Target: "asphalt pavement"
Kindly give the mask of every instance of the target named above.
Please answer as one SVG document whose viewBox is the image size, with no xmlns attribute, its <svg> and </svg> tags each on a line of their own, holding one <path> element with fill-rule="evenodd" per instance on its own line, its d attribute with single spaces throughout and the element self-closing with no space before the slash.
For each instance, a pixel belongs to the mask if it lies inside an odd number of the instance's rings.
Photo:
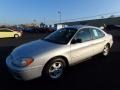
<svg viewBox="0 0 120 90">
<path fill-rule="evenodd" d="M 48 35 L 49 34 L 33 34 L 25 33 L 22 38 L 17 39 L 11 38 L 4 39 L 0 39 L 0 90 L 21 90 L 25 89 L 40 90 L 52 90 L 50 89 L 57 90 L 79 90 L 120 90 L 120 50 L 120 39 L 119 35 L 115 36 L 114 34 L 114 44 L 111 51 L 110 55 L 106 57 L 102 57 L 99 55 L 96 56 L 87 61 L 86 61 L 75 66 L 69 68 L 62 79 L 55 81 L 47 81 L 40 78 L 30 81 L 21 81 L 14 79 L 8 71 L 5 65 L 5 60 L 6 58 L 11 52 L 14 48 L 22 44 L 35 40 L 40 39 Z"/>
</svg>

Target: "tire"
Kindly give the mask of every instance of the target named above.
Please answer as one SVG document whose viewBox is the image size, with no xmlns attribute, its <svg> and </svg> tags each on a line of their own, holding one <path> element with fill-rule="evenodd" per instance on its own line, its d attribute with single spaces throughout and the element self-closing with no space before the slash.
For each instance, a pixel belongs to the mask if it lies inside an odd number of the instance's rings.
<svg viewBox="0 0 120 90">
<path fill-rule="evenodd" d="M 57 80 L 61 78 L 62 78 L 63 75 L 66 67 L 66 65 L 65 61 L 61 58 L 56 58 L 51 60 L 50 60 L 45 66 L 43 70 L 43 75 L 41 75 L 45 78 L 43 79 L 52 80 Z"/>
<path fill-rule="evenodd" d="M 107 45 L 105 45 L 102 55 L 104 56 L 108 56 L 110 49 L 110 47 L 107 43 Z"/>
<path fill-rule="evenodd" d="M 19 38 L 19 36 L 20 35 L 16 34 L 15 33 L 14 38 Z"/>
</svg>

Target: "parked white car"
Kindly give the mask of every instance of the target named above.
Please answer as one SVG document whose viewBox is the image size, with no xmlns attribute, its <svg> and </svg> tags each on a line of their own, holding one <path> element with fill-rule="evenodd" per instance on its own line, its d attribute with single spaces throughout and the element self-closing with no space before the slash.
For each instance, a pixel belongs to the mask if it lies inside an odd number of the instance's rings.
<svg viewBox="0 0 120 90">
<path fill-rule="evenodd" d="M 45 38 L 41 40 L 33 41 L 31 42 L 18 47 L 15 49 L 13 51 L 7 58 L 6 61 L 7 66 L 9 70 L 15 78 L 22 80 L 29 80 L 37 78 L 41 76 L 43 76 L 52 80 L 60 78 L 63 74 L 66 67 L 69 66 L 77 64 L 91 57 L 101 53 L 104 55 L 102 56 L 107 56 L 109 53 L 109 51 L 112 46 L 113 42 L 112 35 L 106 33 L 102 30 L 96 27 L 90 26 L 75 26 L 73 27 L 62 28 L 62 29 L 56 31 Z"/>
</svg>

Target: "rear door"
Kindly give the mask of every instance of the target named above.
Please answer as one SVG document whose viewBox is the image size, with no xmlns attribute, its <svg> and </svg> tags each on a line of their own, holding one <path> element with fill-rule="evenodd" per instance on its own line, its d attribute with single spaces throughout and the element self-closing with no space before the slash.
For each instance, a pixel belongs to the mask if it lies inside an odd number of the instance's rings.
<svg viewBox="0 0 120 90">
<path fill-rule="evenodd" d="M 105 38 L 106 40 L 105 33 L 100 30 L 96 28 L 91 28 L 90 31 L 93 38 L 92 47 L 93 45 L 93 51 L 94 55 L 95 55 L 102 52 L 106 43 L 106 42 Z"/>
<path fill-rule="evenodd" d="M 92 38 L 91 34 L 89 30 L 89 28 L 84 28 L 82 29 L 78 32 L 77 33 L 73 39 L 71 43 L 71 48 L 70 47 L 71 51 L 71 62 L 72 64 L 82 61 L 87 58 L 92 56 L 93 54 L 93 46 L 91 45 L 92 43 Z M 74 40 L 78 40 L 76 39 L 82 40 L 80 41 L 82 42 L 72 43 Z"/>
</svg>

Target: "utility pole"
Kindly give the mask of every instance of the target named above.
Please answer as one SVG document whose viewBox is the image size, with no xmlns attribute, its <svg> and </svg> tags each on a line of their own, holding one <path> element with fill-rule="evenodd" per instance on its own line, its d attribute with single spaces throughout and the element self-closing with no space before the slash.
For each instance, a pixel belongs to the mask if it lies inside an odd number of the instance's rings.
<svg viewBox="0 0 120 90">
<path fill-rule="evenodd" d="M 60 22 L 61 24 L 61 15 L 62 17 L 61 13 L 62 15 L 61 11 L 58 11 Z"/>
<path fill-rule="evenodd" d="M 43 21 L 44 25 L 46 22 L 46 18 L 44 16 Z"/>
</svg>

